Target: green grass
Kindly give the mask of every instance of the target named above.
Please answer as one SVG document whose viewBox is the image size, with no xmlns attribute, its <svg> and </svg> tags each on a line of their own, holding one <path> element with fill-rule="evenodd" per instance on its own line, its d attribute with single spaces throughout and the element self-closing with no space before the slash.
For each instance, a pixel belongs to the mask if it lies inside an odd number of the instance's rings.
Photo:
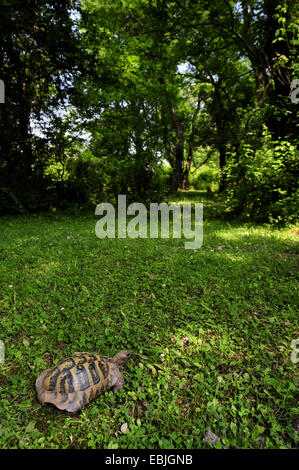
<svg viewBox="0 0 299 470">
<path fill-rule="evenodd" d="M 297 446 L 298 416 L 296 394 L 298 383 L 296 376 L 298 366 L 291 361 L 291 341 L 299 337 L 296 315 L 296 281 L 298 228 L 274 230 L 267 226 L 256 226 L 211 219 L 204 220 L 204 244 L 198 251 L 185 250 L 182 239 L 126 239 L 100 240 L 95 236 L 94 229 L 97 218 L 93 213 L 71 215 L 53 213 L 27 216 L 5 216 L 0 219 L 0 253 L 1 267 L 0 290 L 0 337 L 6 344 L 6 363 L 0 367 L 0 448 L 208 448 L 212 445 L 203 441 L 208 428 L 220 438 L 215 447 L 244 448 L 288 448 Z M 35 381 L 40 372 L 76 351 L 89 351 L 111 356 L 123 348 L 131 348 L 134 354 L 124 369 L 126 384 L 122 391 L 105 393 L 76 415 L 69 415 L 49 405 L 41 406 L 36 400 Z M 196 200 L 196 193 L 179 194 L 176 200 Z M 129 424 L 125 434 L 119 433 L 123 423 Z"/>
</svg>

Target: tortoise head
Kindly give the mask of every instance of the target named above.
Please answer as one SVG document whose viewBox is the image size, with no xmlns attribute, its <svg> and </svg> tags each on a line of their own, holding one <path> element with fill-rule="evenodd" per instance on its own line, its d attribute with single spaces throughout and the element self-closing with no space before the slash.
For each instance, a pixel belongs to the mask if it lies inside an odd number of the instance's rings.
<svg viewBox="0 0 299 470">
<path fill-rule="evenodd" d="M 132 353 L 130 350 L 123 350 L 118 353 L 113 357 L 113 361 L 119 366 L 121 366 L 131 357 Z"/>
</svg>

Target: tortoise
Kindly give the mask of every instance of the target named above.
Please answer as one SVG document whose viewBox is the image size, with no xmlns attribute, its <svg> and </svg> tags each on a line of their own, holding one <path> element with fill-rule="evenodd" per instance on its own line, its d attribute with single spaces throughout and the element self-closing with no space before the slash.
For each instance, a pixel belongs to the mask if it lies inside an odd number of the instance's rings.
<svg viewBox="0 0 299 470">
<path fill-rule="evenodd" d="M 42 372 L 35 382 L 38 400 L 42 403 L 51 403 L 61 410 L 65 410 L 71 413 L 75 413 L 88 404 L 100 394 L 110 389 L 115 390 L 119 390 L 123 388 L 125 381 L 119 369 L 130 357 L 132 353 L 130 350 L 123 350 L 118 353 L 112 358 L 86 352 L 75 352 L 73 356 L 67 358 L 62 360 L 55 366 Z"/>
</svg>

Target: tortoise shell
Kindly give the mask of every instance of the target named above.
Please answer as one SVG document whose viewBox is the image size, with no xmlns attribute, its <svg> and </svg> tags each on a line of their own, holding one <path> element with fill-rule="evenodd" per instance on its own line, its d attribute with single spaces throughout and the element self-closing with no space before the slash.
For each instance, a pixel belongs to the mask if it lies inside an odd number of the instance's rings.
<svg viewBox="0 0 299 470">
<path fill-rule="evenodd" d="M 118 368 L 131 356 L 131 352 L 127 350 L 117 354 L 112 358 L 84 352 L 79 352 L 59 362 L 56 366 L 41 373 L 36 382 L 36 387 L 38 399 L 42 404 L 47 403 L 53 403 L 57 408 L 71 412 L 76 412 L 88 404 L 100 394 L 110 389 L 121 389 L 124 385 L 124 379 Z"/>
</svg>

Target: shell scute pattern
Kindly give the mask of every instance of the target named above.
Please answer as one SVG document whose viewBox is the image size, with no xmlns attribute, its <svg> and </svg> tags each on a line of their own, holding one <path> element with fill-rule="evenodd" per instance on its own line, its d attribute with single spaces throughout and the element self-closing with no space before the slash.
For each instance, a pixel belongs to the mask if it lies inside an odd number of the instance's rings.
<svg viewBox="0 0 299 470">
<path fill-rule="evenodd" d="M 45 371 L 40 375 L 36 381 L 36 387 L 38 398 L 41 403 L 53 403 L 57 408 L 72 412 L 76 412 L 102 393 L 112 388 L 119 389 L 123 387 L 124 383 L 123 377 L 118 368 L 124 364 L 131 355 L 130 351 L 126 350 L 117 354 L 112 358 L 90 353 L 76 353 L 72 356 L 62 360 L 55 366 L 51 369 Z"/>
</svg>

